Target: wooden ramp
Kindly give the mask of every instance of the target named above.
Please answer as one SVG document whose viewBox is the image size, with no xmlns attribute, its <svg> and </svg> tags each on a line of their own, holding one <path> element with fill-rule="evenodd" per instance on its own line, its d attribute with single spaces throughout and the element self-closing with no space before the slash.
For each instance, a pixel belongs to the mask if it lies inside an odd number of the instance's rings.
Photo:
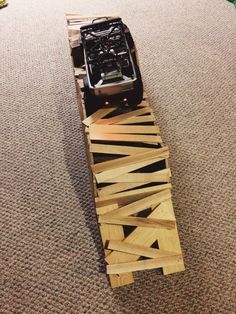
<svg viewBox="0 0 236 314">
<path fill-rule="evenodd" d="M 86 73 L 83 67 L 74 69 L 81 115 L 83 122 L 89 161 L 91 168 L 97 217 L 104 249 L 107 273 L 113 288 L 129 284 L 134 282 L 133 272 L 149 269 L 162 268 L 164 275 L 184 271 L 184 265 L 172 202 L 171 197 L 171 173 L 168 165 L 169 149 L 164 145 L 160 134 L 160 130 L 148 101 L 146 93 L 141 104 L 134 110 L 126 108 L 121 109 L 116 106 L 100 109 L 87 118 L 83 100 L 83 77 Z M 67 14 L 70 49 L 80 46 L 79 35 L 80 27 L 97 17 L 83 17 L 77 14 Z"/>
</svg>

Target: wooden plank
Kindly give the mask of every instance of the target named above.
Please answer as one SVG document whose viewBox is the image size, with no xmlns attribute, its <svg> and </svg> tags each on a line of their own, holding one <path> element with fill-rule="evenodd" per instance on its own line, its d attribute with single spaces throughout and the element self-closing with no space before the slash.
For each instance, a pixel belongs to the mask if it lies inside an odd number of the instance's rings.
<svg viewBox="0 0 236 314">
<path fill-rule="evenodd" d="M 121 142 L 119 141 L 127 142 L 131 142 L 150 143 L 162 143 L 162 140 L 160 136 L 158 135 L 139 135 L 119 134 L 112 134 L 100 133 L 91 131 L 90 134 L 90 138 L 91 140 L 104 141 L 110 141 Z"/>
<path fill-rule="evenodd" d="M 140 217 L 126 217 L 112 216 L 100 215 L 97 222 L 102 223 L 118 225 L 124 225 L 142 227 L 152 228 L 165 229 L 169 230 L 175 228 L 176 223 L 175 220 L 156 219 Z"/>
<path fill-rule="evenodd" d="M 172 187 L 170 183 L 165 183 L 167 184 L 163 184 L 151 187 L 147 187 L 128 191 L 118 193 L 110 195 L 105 195 L 95 198 L 96 206 L 101 207 L 101 206 L 105 206 L 117 202 L 119 206 L 123 206 L 141 199 L 141 198 L 157 193 L 158 191 L 162 191 L 168 189 Z"/>
<path fill-rule="evenodd" d="M 169 168 L 152 173 L 128 173 L 124 175 L 110 179 L 106 181 L 107 183 L 117 182 L 124 182 L 128 183 L 141 182 L 144 184 L 144 183 L 153 182 L 169 182 L 170 178 L 170 172 Z"/>
<path fill-rule="evenodd" d="M 164 257 L 171 256 L 175 256 L 180 254 L 176 252 L 174 252 L 161 250 L 143 246 L 135 244 L 127 243 L 123 241 L 114 240 L 110 240 L 107 247 L 110 250 L 116 251 L 123 252 L 140 256 L 152 258 Z"/>
<path fill-rule="evenodd" d="M 89 132 L 97 133 L 114 134 L 159 134 L 160 132 L 159 127 L 155 126 L 144 126 L 136 125 L 138 126 L 116 125 L 101 125 L 91 124 L 89 128 Z"/>
<path fill-rule="evenodd" d="M 113 107 L 111 108 L 106 108 L 97 110 L 97 111 L 82 121 L 86 126 L 88 126 L 95 122 L 103 117 L 104 117 L 110 113 L 117 109 L 117 107 Z"/>
<path fill-rule="evenodd" d="M 117 177 L 123 174 L 129 173 L 129 172 L 137 170 L 149 165 L 165 160 L 169 155 L 169 153 L 163 153 L 163 157 L 159 157 L 150 159 L 140 162 L 135 163 L 125 166 L 101 172 L 102 173 L 95 174 L 96 179 L 98 183 L 106 182 L 106 181 L 115 177 Z"/>
<path fill-rule="evenodd" d="M 142 227 L 138 227 L 122 241 L 126 243 L 145 246 L 149 247 L 157 240 L 157 236 L 156 235 L 157 229 L 148 228 Z M 141 255 L 140 256 L 127 253 L 123 252 L 119 252 L 113 251 L 110 255 L 106 257 L 106 262 L 110 264 L 119 263 L 123 263 L 125 262 L 138 260 L 138 259 Z M 156 207 L 148 217 L 149 218 L 156 218 L 158 217 L 158 213 L 161 205 L 160 205 Z"/>
<path fill-rule="evenodd" d="M 144 123 L 157 121 L 156 120 L 154 116 L 150 114 L 150 115 L 141 116 L 128 118 L 114 124 L 115 125 L 122 125 L 133 124 L 137 124 Z"/>
<path fill-rule="evenodd" d="M 149 229 L 150 228 L 137 227 L 129 236 L 125 238 L 122 242 L 131 244 L 135 244 L 145 246 L 151 246 L 153 242 L 157 239 L 156 234 L 160 235 L 161 234 L 163 235 L 163 230 L 166 232 L 165 237 L 163 236 L 162 241 L 162 248 L 166 243 L 166 247 L 168 247 L 168 251 L 170 249 L 168 244 L 174 240 L 175 244 L 171 245 L 172 249 L 174 246 L 173 252 L 181 254 L 181 250 L 178 244 L 176 246 L 176 239 L 178 242 L 178 235 L 173 238 L 171 237 L 169 240 L 169 236 L 177 229 L 169 230 L 170 231 L 165 230 Z M 128 253 L 123 253 L 114 251 L 105 259 L 109 263 L 123 263 L 129 261 L 135 261 L 141 256 Z M 163 267 L 164 274 L 169 274 L 175 272 L 184 271 L 184 266 L 182 258 L 180 263 L 169 266 Z M 155 218 L 160 217 L 160 211 L 162 212 L 167 208 L 163 204 L 171 201 L 165 201 L 156 207 L 153 211 L 148 217 L 151 218 Z M 160 248 L 159 236 L 158 238 L 158 243 Z"/>
<path fill-rule="evenodd" d="M 162 202 L 171 198 L 171 194 L 170 189 L 166 189 L 166 190 L 158 192 L 138 200 L 122 207 L 109 212 L 109 213 L 104 214 L 104 216 L 114 217 L 119 216 L 129 216 L 137 213 L 141 211 L 149 208 L 155 204 L 161 203 Z"/>
<path fill-rule="evenodd" d="M 166 266 L 176 265 L 180 265 L 182 262 L 182 255 L 176 255 L 178 256 L 159 257 L 159 258 L 143 260 L 139 261 L 123 263 L 110 265 L 107 265 L 107 274 L 120 274 L 129 272 L 159 268 L 162 268 Z"/>
<path fill-rule="evenodd" d="M 161 230 L 157 230 L 156 233 L 159 246 L 160 249 L 174 251 L 179 253 L 182 254 L 179 238 L 177 229 L 177 225 L 173 230 L 169 230 L 169 231 L 163 229 Z M 164 201 L 161 205 L 158 213 L 156 218 L 165 219 L 175 219 L 175 217 L 173 207 L 171 199 Z M 179 265 L 168 266 L 164 267 L 163 270 L 164 275 L 165 275 L 177 272 L 184 271 L 185 269 L 183 261 L 182 263 L 178 264 Z"/>
<path fill-rule="evenodd" d="M 123 183 L 124 182 L 120 183 L 111 184 L 105 187 L 96 190 L 99 196 L 103 196 L 120 192 L 142 186 L 142 185 L 146 184 L 145 182 L 125 183 L 127 182 Z M 171 177 L 171 172 L 169 168 L 168 167 L 169 173 L 169 177 Z M 128 174 L 124 175 L 126 176 L 119 176 L 123 178 L 124 177 L 125 179 L 127 175 L 130 175 Z M 164 170 L 159 170 L 161 171 L 158 171 L 154 172 L 154 174 L 160 172 Z M 106 181 L 109 182 L 110 180 Z M 165 170 L 167 169 L 163 169 Z"/>
<path fill-rule="evenodd" d="M 153 148 L 147 148 L 131 146 L 114 145 L 100 144 L 91 143 L 89 147 L 90 152 L 95 153 L 109 154 L 126 155 L 135 155 L 135 154 L 148 151 L 153 150 Z"/>
<path fill-rule="evenodd" d="M 131 111 L 127 113 L 121 114 L 114 117 L 108 119 L 104 119 L 105 121 L 102 119 L 96 122 L 96 124 L 113 124 L 121 121 L 128 118 L 137 116 L 152 112 L 150 107 L 145 107 L 140 109 Z"/>
<path fill-rule="evenodd" d="M 108 240 L 123 240 L 124 238 L 124 234 L 123 227 L 121 226 L 116 225 L 100 224 L 99 229 L 100 227 L 100 232 L 104 248 Z M 134 280 L 132 272 L 128 272 L 128 273 L 118 276 L 114 274 L 109 275 L 110 283 L 113 288 L 118 287 L 124 285 L 130 284 L 134 282 Z M 112 251 L 109 250 L 105 250 L 105 256 L 109 256 L 110 252 Z M 103 208 L 104 213 L 109 211 L 109 209 L 108 208 L 106 212 Z"/>
<path fill-rule="evenodd" d="M 99 197 L 102 196 L 109 195 L 121 192 L 126 190 L 130 190 L 137 187 L 144 185 L 143 181 L 142 183 L 119 183 L 111 184 L 103 188 L 99 189 L 97 189 L 97 192 Z"/>
<path fill-rule="evenodd" d="M 118 209 L 119 205 L 118 207 L 118 203 L 113 203 L 115 204 L 111 204 L 106 206 L 100 207 L 96 207 L 96 211 L 97 215 L 102 215 L 111 211 L 115 209 Z"/>
<path fill-rule="evenodd" d="M 92 169 L 94 173 L 98 173 L 104 171 L 117 168 L 122 166 L 127 166 L 134 163 L 140 162 L 154 158 L 159 157 L 164 157 L 168 156 L 168 148 L 166 145 L 165 147 L 153 149 L 149 151 L 140 152 L 133 156 L 122 157 L 112 160 L 99 163 L 96 164 L 91 166 Z"/>
<path fill-rule="evenodd" d="M 127 272 L 129 273 L 115 274 L 109 274 L 110 283 L 112 288 L 115 288 L 134 283 L 134 280 L 132 272 Z"/>
</svg>

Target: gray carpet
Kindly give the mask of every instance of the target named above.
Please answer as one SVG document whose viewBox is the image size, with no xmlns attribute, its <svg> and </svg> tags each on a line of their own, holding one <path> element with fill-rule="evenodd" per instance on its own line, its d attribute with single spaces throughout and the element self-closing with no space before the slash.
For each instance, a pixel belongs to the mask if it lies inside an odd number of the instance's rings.
<svg viewBox="0 0 236 314">
<path fill-rule="evenodd" d="M 236 201 L 235 192 L 236 92 L 235 88 L 236 76 L 236 11 L 233 5 L 224 0 L 172 0 L 68 1 L 10 0 L 9 6 L 0 11 L 0 100 L 1 153 L 0 260 L 0 313 L 186 313 L 234 313 L 234 267 L 235 233 L 233 227 Z M 186 272 L 163 276 L 159 270 L 146 271 L 135 274 L 136 281 L 134 285 L 112 290 L 104 273 L 103 253 L 94 211 L 80 117 L 76 99 L 64 12 L 80 12 L 84 14 L 98 14 L 111 13 L 121 15 L 132 31 L 138 47 L 144 83 L 162 130 L 162 136 L 170 148 L 173 183 L 173 198 L 182 246 L 185 256 Z"/>
</svg>

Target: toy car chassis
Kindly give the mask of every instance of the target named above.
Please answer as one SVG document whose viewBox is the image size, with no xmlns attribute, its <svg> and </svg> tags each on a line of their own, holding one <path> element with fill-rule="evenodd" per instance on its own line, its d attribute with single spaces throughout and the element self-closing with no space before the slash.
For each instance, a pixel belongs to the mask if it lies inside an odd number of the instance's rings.
<svg viewBox="0 0 236 314">
<path fill-rule="evenodd" d="M 90 114 L 99 108 L 114 103 L 118 103 L 135 107 L 142 101 L 143 93 L 143 85 L 137 59 L 135 46 L 133 39 L 127 26 L 122 22 L 121 18 L 105 18 L 94 19 L 92 23 L 81 27 L 80 31 L 81 41 L 82 44 L 79 51 L 80 57 L 80 62 L 85 64 L 87 76 L 84 79 L 84 100 Z"/>
</svg>

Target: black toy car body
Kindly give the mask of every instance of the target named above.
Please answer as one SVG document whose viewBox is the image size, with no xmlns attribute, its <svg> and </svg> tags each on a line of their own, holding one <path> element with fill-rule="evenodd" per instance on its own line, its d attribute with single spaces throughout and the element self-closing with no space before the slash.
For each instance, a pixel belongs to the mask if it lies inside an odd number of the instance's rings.
<svg viewBox="0 0 236 314">
<path fill-rule="evenodd" d="M 90 24 L 81 27 L 81 39 L 84 62 L 87 74 L 84 80 L 84 98 L 86 107 L 92 112 L 110 103 L 114 103 L 127 104 L 134 107 L 142 101 L 143 93 L 143 85 L 137 59 L 135 45 L 129 30 L 126 25 L 122 22 L 121 18 L 102 18 L 104 19 L 95 20 Z"/>
</svg>

